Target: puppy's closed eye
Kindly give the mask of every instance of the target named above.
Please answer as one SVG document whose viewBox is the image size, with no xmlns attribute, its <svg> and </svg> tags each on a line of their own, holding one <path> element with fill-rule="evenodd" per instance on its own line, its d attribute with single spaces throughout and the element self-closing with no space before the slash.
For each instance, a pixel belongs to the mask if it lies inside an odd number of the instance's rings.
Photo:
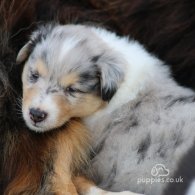
<svg viewBox="0 0 195 195">
<path fill-rule="evenodd" d="M 64 91 L 67 93 L 73 93 L 77 92 L 77 89 L 71 86 L 67 86 L 69 87 L 66 87 Z"/>
<path fill-rule="evenodd" d="M 84 93 L 86 92 L 82 91 L 79 89 L 72 86 L 69 86 L 64 89 L 65 94 L 69 94 L 73 96 L 74 98 L 75 96 L 75 94 L 78 93 Z"/>
</svg>

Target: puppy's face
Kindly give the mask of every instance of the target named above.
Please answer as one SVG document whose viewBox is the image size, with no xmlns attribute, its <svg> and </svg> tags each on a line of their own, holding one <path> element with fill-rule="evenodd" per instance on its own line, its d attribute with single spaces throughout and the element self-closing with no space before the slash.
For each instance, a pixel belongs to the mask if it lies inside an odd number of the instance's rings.
<svg viewBox="0 0 195 195">
<path fill-rule="evenodd" d="M 89 115 L 99 109 L 104 105 L 104 101 L 100 98 L 99 94 L 99 85 L 98 76 L 96 72 L 87 71 L 87 72 L 80 73 L 76 71 L 67 71 L 55 72 L 53 69 L 51 72 L 49 68 L 46 64 L 42 59 L 38 58 L 31 65 L 29 61 L 25 66 L 23 73 L 23 116 L 28 126 L 32 129 L 38 131 L 47 130 L 55 128 L 61 126 L 72 117 L 84 117 Z"/>
<path fill-rule="evenodd" d="M 98 38 L 89 28 L 81 26 L 72 25 L 70 26 L 57 26 L 53 27 L 49 26 L 40 28 L 32 37 L 31 41 L 24 46 L 19 53 L 17 60 L 21 62 L 25 61 L 22 79 L 23 83 L 23 99 L 22 106 L 23 116 L 26 123 L 32 130 L 39 131 L 45 131 L 57 128 L 63 125 L 71 118 L 76 117 L 80 117 L 80 118 L 88 116 L 100 109 L 109 101 L 114 94 L 120 82 L 118 78 L 124 75 L 117 66 L 116 68 L 116 62 L 109 52 L 105 55 L 106 50 L 105 47 Z M 110 79 L 106 77 L 110 75 Z"/>
</svg>

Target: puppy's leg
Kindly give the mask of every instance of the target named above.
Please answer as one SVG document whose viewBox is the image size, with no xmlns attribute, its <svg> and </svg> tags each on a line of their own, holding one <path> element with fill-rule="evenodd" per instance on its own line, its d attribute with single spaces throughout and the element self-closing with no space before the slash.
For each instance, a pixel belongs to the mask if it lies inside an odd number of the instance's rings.
<svg viewBox="0 0 195 195">
<path fill-rule="evenodd" d="M 56 151 L 53 169 L 53 173 L 51 184 L 52 182 L 52 187 L 51 191 L 55 193 L 55 195 L 78 195 L 77 191 L 72 181 L 72 173 L 71 168 L 73 152 L 73 148 L 72 141 L 70 137 L 71 132 L 67 128 L 66 131 L 60 131 L 56 137 L 55 138 L 55 146 Z"/>
<path fill-rule="evenodd" d="M 74 174 L 75 170 L 79 170 L 79 169 L 87 160 L 88 153 L 87 153 L 89 145 L 89 138 L 88 132 L 85 127 L 80 121 L 76 120 L 71 120 L 71 122 L 70 123 L 66 125 L 65 129 L 58 132 L 57 136 L 54 138 L 55 142 L 55 149 L 56 151 L 54 163 L 54 176 L 52 181 L 53 187 L 53 191 L 58 195 L 78 195 L 77 191 L 74 184 L 72 178 Z"/>
<path fill-rule="evenodd" d="M 89 179 L 83 178 L 85 177 L 77 176 L 79 177 L 75 177 L 73 181 L 77 190 L 80 195 L 141 195 L 139 194 L 127 191 L 119 192 L 111 192 L 103 190 L 97 187 L 93 182 L 88 180 Z"/>
</svg>

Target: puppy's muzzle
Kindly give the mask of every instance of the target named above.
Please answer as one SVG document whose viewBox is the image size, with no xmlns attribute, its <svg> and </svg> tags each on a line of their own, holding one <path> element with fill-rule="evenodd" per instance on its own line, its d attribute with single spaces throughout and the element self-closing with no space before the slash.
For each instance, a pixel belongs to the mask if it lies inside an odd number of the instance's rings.
<svg viewBox="0 0 195 195">
<path fill-rule="evenodd" d="M 47 113 L 43 111 L 42 111 L 39 109 L 31 108 L 29 113 L 30 117 L 33 122 L 38 123 L 44 121 L 47 117 Z"/>
</svg>

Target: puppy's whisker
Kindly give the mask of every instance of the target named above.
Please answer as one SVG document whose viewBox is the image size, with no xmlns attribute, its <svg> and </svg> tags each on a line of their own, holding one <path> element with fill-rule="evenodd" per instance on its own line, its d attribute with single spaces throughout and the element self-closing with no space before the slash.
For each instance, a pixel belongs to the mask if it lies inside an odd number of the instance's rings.
<svg viewBox="0 0 195 195">
<path fill-rule="evenodd" d="M 16 106 L 18 106 L 20 109 L 22 106 L 22 102 L 20 98 L 18 98 L 15 102 Z"/>
</svg>

